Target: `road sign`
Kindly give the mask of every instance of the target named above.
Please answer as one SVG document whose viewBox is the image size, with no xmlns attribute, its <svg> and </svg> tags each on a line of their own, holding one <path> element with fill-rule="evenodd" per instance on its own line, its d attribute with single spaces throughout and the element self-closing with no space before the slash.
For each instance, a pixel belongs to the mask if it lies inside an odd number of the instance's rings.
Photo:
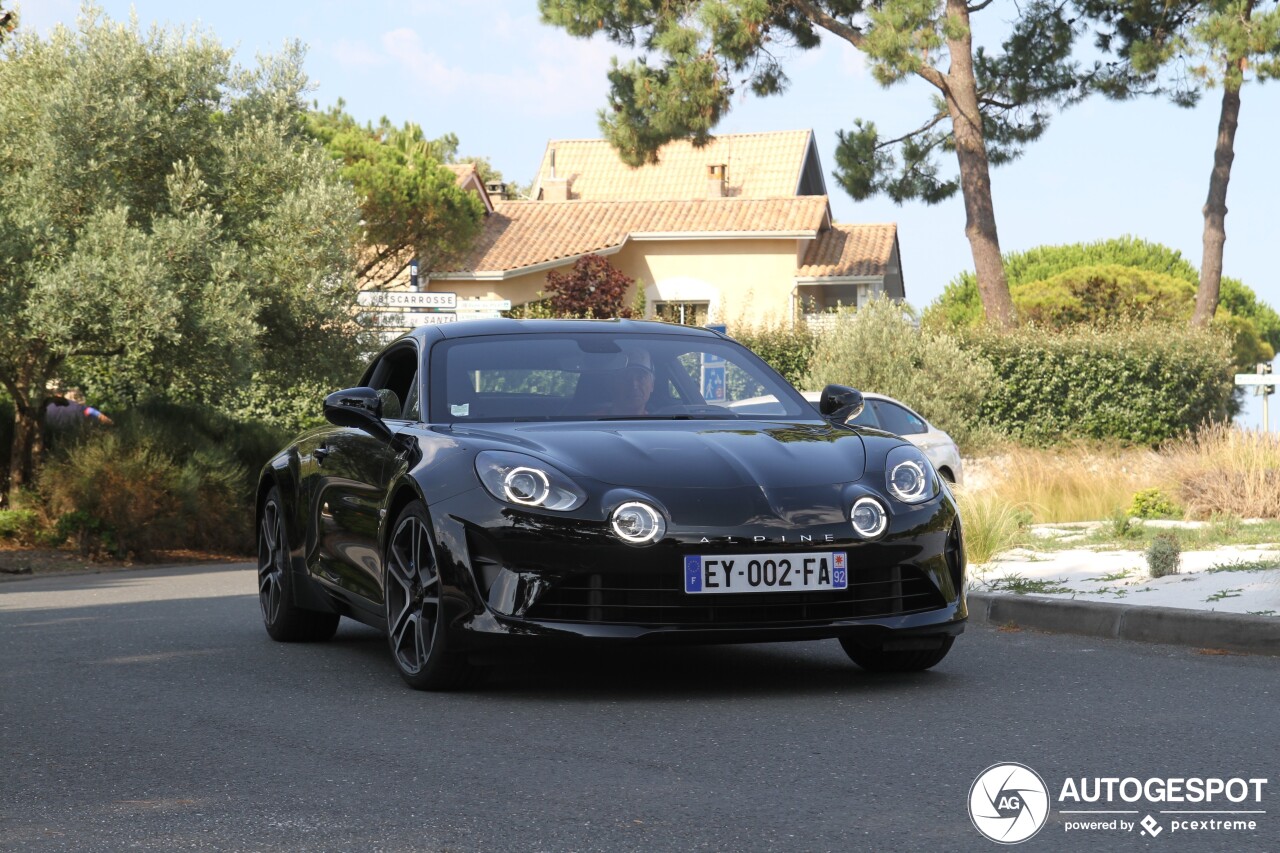
<svg viewBox="0 0 1280 853">
<path fill-rule="evenodd" d="M 457 314 L 451 313 L 420 313 L 415 312 L 403 314 L 405 324 L 410 328 L 425 325 L 436 325 L 452 323 L 458 320 Z"/>
<path fill-rule="evenodd" d="M 1275 392 L 1280 383 L 1280 377 L 1272 373 L 1272 367 L 1270 363 L 1260 363 L 1257 367 L 1257 373 L 1251 374 L 1235 374 L 1234 381 L 1237 386 L 1258 386 L 1263 398 L 1263 431 L 1269 433 L 1269 409 L 1268 405 L 1269 395 Z"/>
<path fill-rule="evenodd" d="M 362 306 L 420 308 L 453 310 L 457 303 L 457 294 L 452 292 L 374 291 L 363 291 L 357 294 L 357 303 Z"/>
<path fill-rule="evenodd" d="M 511 310 L 511 301 L 507 299 L 463 299 L 456 302 L 456 310 L 462 312 L 498 312 Z"/>
<path fill-rule="evenodd" d="M 1235 374 L 1235 384 L 1243 386 L 1275 386 L 1280 383 L 1280 376 L 1269 374 Z"/>
</svg>

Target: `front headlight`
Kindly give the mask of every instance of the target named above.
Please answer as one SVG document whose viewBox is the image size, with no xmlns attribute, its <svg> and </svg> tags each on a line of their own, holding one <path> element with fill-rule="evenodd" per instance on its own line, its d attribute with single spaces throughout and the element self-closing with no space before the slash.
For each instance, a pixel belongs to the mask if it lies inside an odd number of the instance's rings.
<svg viewBox="0 0 1280 853">
<path fill-rule="evenodd" d="M 930 462 L 917 448 L 911 445 L 895 447 L 886 457 L 886 485 L 889 492 L 894 498 L 905 503 L 914 504 L 928 500 L 936 496 L 939 490 L 938 479 Z"/>
<path fill-rule="evenodd" d="M 570 511 L 582 505 L 586 499 L 586 493 L 567 476 L 552 466 L 533 457 L 518 453 L 503 451 L 483 451 L 476 456 L 476 469 L 480 480 L 490 494 L 503 501 L 533 508 L 557 511 Z"/>
</svg>

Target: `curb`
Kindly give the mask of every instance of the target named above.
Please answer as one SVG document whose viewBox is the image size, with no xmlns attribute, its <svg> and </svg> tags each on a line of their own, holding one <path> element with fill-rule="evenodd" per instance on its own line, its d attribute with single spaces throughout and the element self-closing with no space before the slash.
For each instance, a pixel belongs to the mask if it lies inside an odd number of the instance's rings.
<svg viewBox="0 0 1280 853">
<path fill-rule="evenodd" d="M 981 625 L 1002 625 L 1010 623 L 1037 630 L 1102 638 L 1227 650 L 1256 654 L 1280 656 L 1280 618 L 1177 608 L 1049 599 L 1040 597 L 970 592 L 967 597 L 970 622 Z"/>
</svg>

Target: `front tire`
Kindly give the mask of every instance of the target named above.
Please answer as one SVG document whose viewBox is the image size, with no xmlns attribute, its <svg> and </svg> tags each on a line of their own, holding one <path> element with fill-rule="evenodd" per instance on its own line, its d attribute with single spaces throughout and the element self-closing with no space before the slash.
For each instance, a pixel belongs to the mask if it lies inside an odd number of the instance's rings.
<svg viewBox="0 0 1280 853">
<path fill-rule="evenodd" d="M 290 551 L 284 519 L 283 504 L 278 487 L 272 486 L 258 519 L 258 574 L 260 607 L 267 632 L 273 639 L 283 642 L 312 642 L 329 640 L 336 632 L 340 619 L 338 614 L 313 611 L 297 607 L 293 602 L 293 585 L 295 581 L 290 565 Z"/>
<path fill-rule="evenodd" d="M 429 517 L 424 503 L 415 500 L 402 511 L 393 529 L 384 563 L 384 601 L 389 643 L 393 659 L 402 678 L 414 689 L 439 691 L 460 688 L 469 680 L 471 669 L 464 655 L 449 647 L 442 606 L 442 584 L 431 540 Z"/>
<path fill-rule="evenodd" d="M 853 662 L 863 669 L 874 672 L 899 673 L 923 671 L 935 666 L 945 658 L 954 643 L 954 636 L 941 637 L 938 648 L 886 650 L 880 644 L 868 645 L 851 638 L 840 638 L 840 645 Z"/>
</svg>

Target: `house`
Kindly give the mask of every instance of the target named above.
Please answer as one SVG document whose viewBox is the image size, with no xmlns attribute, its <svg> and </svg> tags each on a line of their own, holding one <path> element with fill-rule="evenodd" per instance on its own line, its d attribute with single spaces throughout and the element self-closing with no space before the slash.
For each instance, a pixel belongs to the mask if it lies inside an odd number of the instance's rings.
<svg viewBox="0 0 1280 853">
<path fill-rule="evenodd" d="M 585 254 L 604 255 L 643 289 L 647 316 L 698 324 L 710 322 L 759 325 L 858 304 L 881 292 L 901 301 L 905 293 L 895 224 L 833 224 L 822 170 L 812 131 L 720 135 L 701 149 L 684 140 L 670 143 L 659 152 L 659 163 L 635 168 L 625 165 L 605 140 L 553 140 L 547 145 L 530 201 L 495 200 L 479 237 L 455 270 L 431 271 L 426 286 L 431 290 L 456 292 L 459 298 L 508 299 L 516 305 L 540 299 L 549 270 L 564 270 Z"/>
</svg>

